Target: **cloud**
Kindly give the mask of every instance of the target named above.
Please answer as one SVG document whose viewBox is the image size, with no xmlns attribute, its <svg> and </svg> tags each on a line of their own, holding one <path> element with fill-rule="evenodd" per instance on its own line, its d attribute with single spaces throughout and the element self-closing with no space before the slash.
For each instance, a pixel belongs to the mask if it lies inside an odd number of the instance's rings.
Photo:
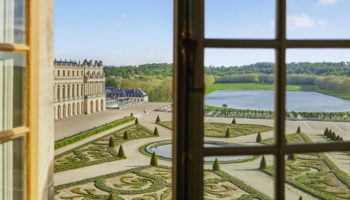
<svg viewBox="0 0 350 200">
<path fill-rule="evenodd" d="M 344 0 L 318 0 L 318 5 L 333 5 L 338 3 Z"/>
<path fill-rule="evenodd" d="M 287 23 L 289 28 L 294 29 L 308 29 L 323 28 L 327 26 L 327 22 L 325 20 L 319 19 L 315 19 L 311 17 L 306 14 L 296 14 L 287 17 Z"/>
</svg>

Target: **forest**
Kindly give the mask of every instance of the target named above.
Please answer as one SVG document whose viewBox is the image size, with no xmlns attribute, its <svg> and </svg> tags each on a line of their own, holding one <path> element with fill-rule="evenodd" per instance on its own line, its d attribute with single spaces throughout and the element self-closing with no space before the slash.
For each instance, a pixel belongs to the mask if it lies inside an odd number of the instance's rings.
<svg viewBox="0 0 350 200">
<path fill-rule="evenodd" d="M 156 102 L 170 102 L 172 93 L 171 91 L 172 79 L 172 64 L 164 63 L 153 63 L 134 66 L 107 66 L 103 68 L 106 76 L 106 85 L 118 88 L 140 88 L 149 94 L 149 101 Z M 321 62 L 317 63 L 302 62 L 298 63 L 287 63 L 287 85 L 302 85 L 306 90 L 326 93 L 331 95 L 345 97 L 350 96 L 350 62 Z M 274 79 L 274 63 L 262 62 L 249 65 L 224 67 L 224 66 L 215 67 L 211 66 L 205 67 L 205 82 L 207 86 L 216 83 L 249 83 L 272 84 Z"/>
</svg>

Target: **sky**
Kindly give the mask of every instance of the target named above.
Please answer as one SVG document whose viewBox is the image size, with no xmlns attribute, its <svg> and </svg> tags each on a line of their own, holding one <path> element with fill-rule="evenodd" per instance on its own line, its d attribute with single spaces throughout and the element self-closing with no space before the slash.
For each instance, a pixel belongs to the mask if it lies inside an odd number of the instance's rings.
<svg viewBox="0 0 350 200">
<path fill-rule="evenodd" d="M 126 1 L 118 0 L 56 0 L 55 5 L 55 57 L 59 59 L 81 60 L 86 58 L 102 60 L 105 65 L 135 65 L 147 63 L 172 63 L 173 39 L 173 0 L 130 0 Z M 258 39 L 273 39 L 275 35 L 275 0 L 205 0 L 205 38 Z M 287 37 L 291 39 L 350 39 L 350 26 L 348 22 L 350 18 L 350 0 L 287 0 L 288 4 L 287 13 Z M 238 66 L 260 62 L 274 62 L 274 51 L 270 49 L 205 49 L 205 65 L 222 66 Z M 307 49 L 287 50 L 287 62 L 317 62 L 328 61 L 333 62 L 350 61 L 350 49 L 327 49 L 323 50 Z"/>
</svg>

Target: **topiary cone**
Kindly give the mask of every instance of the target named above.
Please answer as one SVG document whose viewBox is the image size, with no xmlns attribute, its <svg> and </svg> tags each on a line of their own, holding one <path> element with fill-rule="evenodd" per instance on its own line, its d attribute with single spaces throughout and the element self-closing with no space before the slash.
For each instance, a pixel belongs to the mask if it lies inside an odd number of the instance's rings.
<svg viewBox="0 0 350 200">
<path fill-rule="evenodd" d="M 110 195 L 108 199 L 109 200 L 116 200 L 116 198 L 113 193 L 110 193 Z"/>
<path fill-rule="evenodd" d="M 114 141 L 112 137 L 110 137 L 109 142 L 109 147 L 115 147 L 115 145 Z"/>
<path fill-rule="evenodd" d="M 137 119 L 136 117 L 135 122 L 136 125 L 139 124 L 138 117 Z"/>
<path fill-rule="evenodd" d="M 125 130 L 124 133 L 123 138 L 124 140 L 128 140 L 129 139 L 127 130 Z"/>
<path fill-rule="evenodd" d="M 214 171 L 220 171 L 220 165 L 217 158 L 216 158 L 213 164 L 212 169 Z"/>
<path fill-rule="evenodd" d="M 262 169 L 266 169 L 267 165 L 267 164 L 266 160 L 263 154 L 261 161 L 260 162 L 260 167 L 258 168 Z"/>
<path fill-rule="evenodd" d="M 329 131 L 327 127 L 324 132 L 324 136 L 328 136 L 328 133 Z"/>
<path fill-rule="evenodd" d="M 226 138 L 229 138 L 230 136 L 229 129 L 227 128 L 225 135 Z"/>
<path fill-rule="evenodd" d="M 303 200 L 302 195 L 301 197 L 300 195 L 299 200 Z"/>
<path fill-rule="evenodd" d="M 296 158 L 294 154 L 288 154 L 288 155 L 287 159 L 290 160 L 296 160 Z"/>
<path fill-rule="evenodd" d="M 298 126 L 297 131 L 297 133 L 301 133 L 301 129 L 300 126 Z"/>
<path fill-rule="evenodd" d="M 157 128 L 158 127 L 155 127 L 154 131 L 153 135 L 154 133 L 154 136 L 159 136 L 159 132 Z"/>
<path fill-rule="evenodd" d="M 257 143 L 261 143 L 262 141 L 261 133 L 259 132 L 258 132 L 256 140 Z"/>
<path fill-rule="evenodd" d="M 160 123 L 161 121 L 159 116 L 158 114 L 155 122 L 156 123 Z"/>
<path fill-rule="evenodd" d="M 158 167 L 157 154 L 156 156 L 155 150 L 152 154 L 152 156 L 150 162 L 150 166 Z"/>
<path fill-rule="evenodd" d="M 125 153 L 123 149 L 123 147 L 124 146 L 120 145 L 118 153 L 118 157 L 122 157 L 125 158 L 125 156 L 126 158 Z"/>
<path fill-rule="evenodd" d="M 231 123 L 232 124 L 236 124 L 236 120 L 234 118 Z"/>
</svg>

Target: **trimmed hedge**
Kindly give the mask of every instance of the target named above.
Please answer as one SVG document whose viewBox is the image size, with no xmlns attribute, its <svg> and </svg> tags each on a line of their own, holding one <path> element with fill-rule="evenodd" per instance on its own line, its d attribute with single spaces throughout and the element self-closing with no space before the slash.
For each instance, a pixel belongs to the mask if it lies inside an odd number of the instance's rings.
<svg viewBox="0 0 350 200">
<path fill-rule="evenodd" d="M 124 117 L 123 119 L 119 119 L 117 120 L 98 127 L 91 129 L 88 130 L 71 136 L 57 141 L 55 143 L 55 149 L 58 149 L 71 144 L 77 142 L 86 138 L 97 134 L 110 129 L 129 122 L 133 121 L 136 118 L 132 117 Z"/>
</svg>

